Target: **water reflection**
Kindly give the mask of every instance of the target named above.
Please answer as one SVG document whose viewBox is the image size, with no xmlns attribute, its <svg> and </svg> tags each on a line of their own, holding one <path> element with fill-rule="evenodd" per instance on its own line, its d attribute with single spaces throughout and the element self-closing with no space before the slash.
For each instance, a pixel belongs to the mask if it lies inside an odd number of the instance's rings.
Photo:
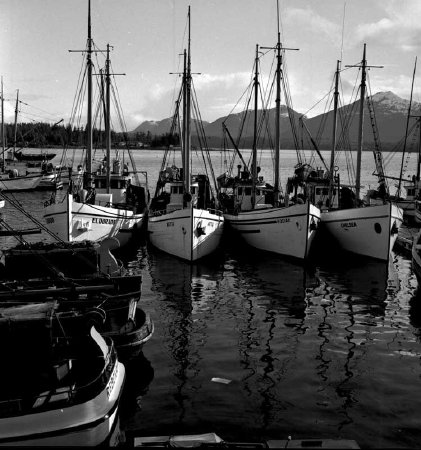
<svg viewBox="0 0 421 450">
<path fill-rule="evenodd" d="M 148 393 L 149 387 L 154 377 L 154 370 L 150 362 L 141 351 L 136 357 L 123 361 L 126 371 L 126 379 L 123 393 L 120 405 L 120 419 L 125 420 L 133 415 L 137 411 L 142 409 L 142 399 Z"/>
<path fill-rule="evenodd" d="M 402 275 L 406 269 L 401 258 L 393 259 L 390 266 L 372 261 L 351 260 L 337 261 L 317 261 L 313 266 L 305 267 L 275 256 L 227 246 L 221 259 L 190 265 L 162 253 L 144 251 L 139 262 L 143 275 L 142 296 L 155 322 L 155 335 L 144 351 L 156 371 L 147 395 L 142 397 L 142 409 L 130 422 L 146 435 L 215 432 L 227 440 L 253 440 L 284 437 L 340 437 L 355 439 L 366 446 L 373 442 L 379 445 L 393 441 L 393 436 L 377 442 L 379 434 L 387 432 L 398 416 L 389 417 L 386 412 L 394 408 L 402 391 L 397 389 L 396 376 L 403 376 L 409 385 L 413 371 L 420 373 L 415 356 L 421 351 L 413 349 L 417 337 L 412 334 L 418 317 L 419 332 L 421 321 L 412 308 L 413 328 L 408 326 L 408 299 L 402 288 L 403 279 L 410 285 L 410 274 Z M 228 384 L 214 383 L 215 376 L 228 380 Z M 397 358 L 405 358 L 405 366 L 394 363 Z M 382 395 L 386 390 L 390 399 Z"/>
</svg>

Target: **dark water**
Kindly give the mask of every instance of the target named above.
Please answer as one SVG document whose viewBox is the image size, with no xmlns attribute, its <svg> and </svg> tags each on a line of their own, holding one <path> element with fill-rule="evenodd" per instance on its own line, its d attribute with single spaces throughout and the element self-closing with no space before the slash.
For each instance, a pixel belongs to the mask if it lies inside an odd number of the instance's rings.
<svg viewBox="0 0 421 450">
<path fill-rule="evenodd" d="M 350 257 L 338 259 L 316 257 L 305 267 L 273 255 L 237 249 L 231 241 L 225 241 L 224 248 L 216 258 L 193 266 L 144 246 L 129 266 L 143 274 L 142 306 L 151 313 L 156 327 L 154 336 L 146 345 L 135 375 L 129 380 L 128 397 L 122 404 L 122 426 L 129 434 L 156 435 L 215 432 L 228 441 L 255 441 L 264 439 L 307 438 L 354 438 L 362 447 L 419 447 L 421 440 L 419 412 L 421 407 L 420 387 L 420 339 L 421 313 L 416 296 L 416 280 L 411 270 L 410 261 L 395 253 L 390 264 Z M 214 377 L 230 380 L 229 385 L 212 381 Z"/>
</svg>

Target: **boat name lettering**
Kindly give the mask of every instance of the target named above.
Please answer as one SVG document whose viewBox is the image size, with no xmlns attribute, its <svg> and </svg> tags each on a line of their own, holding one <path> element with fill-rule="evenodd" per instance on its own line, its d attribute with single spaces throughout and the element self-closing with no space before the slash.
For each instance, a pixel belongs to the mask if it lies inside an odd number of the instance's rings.
<svg viewBox="0 0 421 450">
<path fill-rule="evenodd" d="M 290 218 L 280 218 L 282 219 L 277 219 L 277 223 L 285 223 L 290 222 Z"/>
<path fill-rule="evenodd" d="M 116 223 L 116 219 L 102 218 L 92 218 L 92 223 L 99 224 L 114 224 Z"/>
<path fill-rule="evenodd" d="M 356 227 L 357 226 L 356 222 L 343 222 L 345 223 L 341 223 L 341 227 L 344 228 Z"/>
<path fill-rule="evenodd" d="M 173 227 L 174 226 L 174 222 L 167 222 L 167 227 Z"/>
<path fill-rule="evenodd" d="M 115 366 L 112 374 L 110 378 L 106 390 L 107 388 L 107 394 L 108 398 L 110 397 L 116 381 L 118 372 L 118 364 L 115 364 Z"/>
</svg>

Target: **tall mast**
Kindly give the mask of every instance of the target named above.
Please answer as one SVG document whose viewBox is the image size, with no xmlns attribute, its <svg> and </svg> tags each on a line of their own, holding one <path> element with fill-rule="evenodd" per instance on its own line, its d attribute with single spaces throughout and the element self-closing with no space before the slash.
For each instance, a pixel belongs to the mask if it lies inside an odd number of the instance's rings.
<svg viewBox="0 0 421 450">
<path fill-rule="evenodd" d="M 406 125 L 406 129 L 405 134 L 404 145 L 402 153 L 402 158 L 399 179 L 397 195 L 398 197 L 400 196 L 401 186 L 402 177 L 403 175 L 404 157 L 406 149 L 408 131 L 410 115 L 411 111 L 414 82 L 416 70 L 417 61 L 417 57 L 416 56 L 412 80 L 411 89 L 410 99 L 409 104 Z M 417 169 L 417 173 L 419 172 L 419 168 L 418 168 Z M 418 167 L 419 167 L 419 160 L 418 162 Z M 419 179 L 419 175 L 418 178 L 416 179 Z"/>
<path fill-rule="evenodd" d="M 185 163 L 186 155 L 186 149 L 187 145 L 186 140 L 186 129 L 187 95 L 186 93 L 187 89 L 186 85 L 187 69 L 187 52 L 184 48 L 183 59 L 183 66 L 182 89 L 182 99 L 183 109 L 181 133 L 182 139 L 182 155 L 183 179 L 184 187 L 186 188 L 185 178 L 186 168 L 186 161 Z M 184 191 L 187 192 L 187 190 Z"/>
<path fill-rule="evenodd" d="M 332 144 L 330 164 L 330 172 L 329 195 L 329 206 L 331 206 L 332 202 L 334 187 L 334 167 L 337 138 L 337 110 L 338 110 L 339 84 L 340 61 L 337 59 L 337 67 L 335 75 L 335 83 L 334 100 L 333 123 Z"/>
<path fill-rule="evenodd" d="M 18 114 L 19 96 L 19 90 L 17 90 L 16 104 L 15 109 L 14 128 L 14 133 L 13 152 L 13 157 L 14 159 L 16 149 L 17 133 L 17 122 Z"/>
<path fill-rule="evenodd" d="M 420 169 L 421 159 L 421 116 L 419 116 L 418 119 L 419 135 L 418 150 L 417 169 L 416 180 L 419 181 L 420 181 L 420 173 L 421 167 Z"/>
<path fill-rule="evenodd" d="M 185 192 L 190 193 L 191 176 L 190 173 L 190 158 L 191 136 L 190 128 L 191 124 L 191 44 L 190 5 L 188 11 L 188 39 L 187 62 L 187 70 L 185 80 L 185 93 L 186 99 L 185 104 L 186 108 L 185 117 L 185 153 L 184 182 Z"/>
<path fill-rule="evenodd" d="M 356 201 L 360 200 L 361 178 L 361 161 L 362 157 L 363 135 L 364 107 L 366 86 L 366 69 L 367 65 L 366 58 L 366 44 L 364 44 L 364 47 L 362 65 L 361 83 L 360 92 L 360 101 L 359 124 L 358 147 L 357 157 L 356 178 Z"/>
<path fill-rule="evenodd" d="M 105 81 L 106 79 L 106 108 L 105 123 L 106 145 L 106 155 L 107 159 L 106 176 L 106 183 L 107 193 L 110 194 L 110 182 L 111 174 L 110 176 L 111 154 L 111 137 L 110 116 L 111 112 L 110 107 L 110 61 L 109 56 L 110 50 L 110 46 L 108 43 L 107 46 L 106 74 Z"/>
<path fill-rule="evenodd" d="M 275 166 L 274 189 L 274 206 L 279 206 L 279 191 L 280 149 L 280 109 L 281 81 L 281 67 L 282 63 L 280 38 L 279 25 L 278 28 L 277 55 L 276 87 L 276 121 L 275 132 L 276 130 L 275 139 Z"/>
<path fill-rule="evenodd" d="M 2 153 L 3 169 L 3 173 L 5 170 L 5 137 L 4 116 L 4 102 L 3 81 L 3 77 L 1 77 L 1 111 L 2 119 L 1 126 L 2 146 Z"/>
<path fill-rule="evenodd" d="M 257 130 L 258 108 L 258 88 L 259 84 L 258 79 L 258 51 L 259 47 L 257 43 L 256 48 L 255 66 L 254 89 L 254 109 L 255 107 L 254 116 L 254 131 L 252 153 L 252 197 L 251 199 L 252 207 L 254 210 L 256 203 L 256 191 L 257 169 Z"/>
<path fill-rule="evenodd" d="M 91 26 L 91 1 L 89 0 L 88 3 L 88 37 L 87 48 L 88 46 L 87 55 L 87 99 L 87 149 L 86 170 L 88 178 L 89 185 L 91 180 L 92 174 L 92 130 L 92 49 Z"/>
</svg>

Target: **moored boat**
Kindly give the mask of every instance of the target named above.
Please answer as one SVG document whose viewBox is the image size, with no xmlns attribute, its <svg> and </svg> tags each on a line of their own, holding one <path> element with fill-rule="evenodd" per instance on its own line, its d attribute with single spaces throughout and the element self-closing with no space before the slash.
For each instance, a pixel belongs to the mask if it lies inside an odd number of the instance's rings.
<svg viewBox="0 0 421 450">
<path fill-rule="evenodd" d="M 54 279 L 13 280 L 0 282 L 0 302 L 4 305 L 13 305 L 18 303 L 22 305 L 30 305 L 36 303 L 55 301 L 60 309 L 54 313 L 62 320 L 79 322 L 84 320 L 87 315 L 96 321 L 96 326 L 102 335 L 113 339 L 120 356 L 125 357 L 130 357 L 138 353 L 146 342 L 152 337 L 154 330 L 154 325 L 149 313 L 140 308 L 138 304 L 141 297 L 141 276 L 105 277 L 93 276 L 95 277 L 73 279 L 60 276 Z"/>
<path fill-rule="evenodd" d="M 301 260 L 306 259 L 309 255 L 313 241 L 317 231 L 320 218 L 320 210 L 314 203 L 314 192 L 309 178 L 313 170 L 310 165 L 299 162 L 295 168 L 294 176 L 289 177 L 285 194 L 281 199 L 279 177 L 280 169 L 279 165 L 280 153 L 280 106 L 281 77 L 285 77 L 281 64 L 286 49 L 282 47 L 278 32 L 278 41 L 274 48 L 276 59 L 276 96 L 274 166 L 274 187 L 264 180 L 263 176 L 259 176 L 260 169 L 257 165 L 258 130 L 265 130 L 270 128 L 265 119 L 267 115 L 262 111 L 259 118 L 258 100 L 259 82 L 259 46 L 256 46 L 253 89 L 254 97 L 254 122 L 252 156 L 251 168 L 245 163 L 237 146 L 232 140 L 235 149 L 244 165 L 238 165 L 239 173 L 234 177 L 232 173 L 219 177 L 220 187 L 226 190 L 220 194 L 224 208 L 224 217 L 228 225 L 241 236 L 246 243 L 252 247 Z M 290 194 L 294 194 L 290 200 Z"/>
<path fill-rule="evenodd" d="M 322 198 L 321 228 L 324 234 L 323 246 L 331 246 L 332 240 L 336 244 L 336 248 L 363 256 L 388 261 L 390 253 L 397 238 L 399 229 L 403 222 L 403 211 L 390 198 L 386 184 L 381 152 L 376 138 L 377 147 L 374 152 L 377 174 L 379 178 L 379 185 L 378 198 L 373 200 L 373 192 L 366 196 L 364 201 L 360 199 L 361 183 L 361 158 L 363 147 L 363 130 L 364 108 L 366 101 L 366 72 L 367 68 L 366 53 L 366 45 L 364 45 L 363 57 L 361 65 L 361 81 L 360 90 L 359 133 L 355 182 L 355 191 L 351 190 L 349 186 L 341 186 L 334 170 L 336 147 L 336 128 L 339 91 L 338 93 L 340 65 L 338 61 L 335 77 L 335 102 L 333 120 L 333 138 L 331 154 L 331 163 L 325 187 L 319 186 L 320 190 L 326 190 L 325 202 Z M 372 110 L 369 101 L 367 103 L 373 121 Z"/>
<path fill-rule="evenodd" d="M 134 160 L 130 155 L 124 160 L 120 151 L 116 151 L 112 160 L 111 149 L 111 102 L 110 45 L 107 45 L 105 68 L 99 70 L 104 76 L 105 93 L 101 92 L 105 108 L 104 120 L 105 124 L 106 150 L 104 158 L 93 169 L 93 135 L 92 104 L 93 78 L 92 67 L 93 41 L 91 37 L 91 15 L 89 2 L 88 9 L 88 36 L 86 53 L 86 77 L 88 98 L 87 103 L 87 150 L 82 185 L 72 179 L 67 193 L 62 201 L 58 202 L 55 198 L 45 206 L 44 217 L 47 227 L 62 240 L 71 242 L 75 241 L 90 240 L 99 242 L 107 238 L 117 238 L 122 246 L 126 245 L 132 236 L 143 231 L 144 215 L 148 202 L 147 183 L 142 183 L 139 178 L 139 174 L 145 176 L 145 172 L 137 171 Z"/>
<path fill-rule="evenodd" d="M 181 91 L 183 102 L 183 130 L 182 165 L 181 170 L 175 166 L 171 167 L 165 167 L 168 151 L 164 157 L 163 164 L 158 178 L 156 193 L 151 203 L 148 215 L 148 233 L 151 244 L 162 251 L 190 262 L 194 262 L 215 252 L 218 248 L 221 241 L 224 222 L 224 218 L 221 212 L 216 209 L 215 202 L 215 197 L 212 193 L 209 178 L 206 174 L 192 175 L 190 166 L 191 152 L 191 93 L 192 88 L 190 46 L 190 7 L 188 17 L 188 50 L 184 52 L 184 64 L 183 83 Z M 178 116 L 178 107 L 173 119 L 175 124 Z M 212 171 L 207 166 L 206 171 Z"/>
</svg>

